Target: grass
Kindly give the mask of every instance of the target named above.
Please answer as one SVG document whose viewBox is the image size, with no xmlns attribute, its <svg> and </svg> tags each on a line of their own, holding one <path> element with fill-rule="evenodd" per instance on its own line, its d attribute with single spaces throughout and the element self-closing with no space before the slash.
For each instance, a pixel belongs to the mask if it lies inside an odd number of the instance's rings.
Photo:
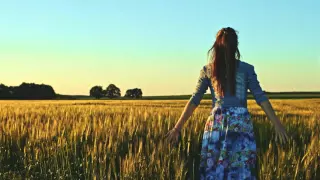
<svg viewBox="0 0 320 180">
<path fill-rule="evenodd" d="M 192 116 L 186 123 L 182 130 L 182 137 L 177 147 L 168 144 L 162 138 L 174 125 L 178 119 L 187 101 L 183 100 L 123 100 L 67 100 L 23 101 L 8 100 L 0 102 L 0 179 L 197 179 L 203 129 L 211 107 L 211 100 L 203 100 Z M 274 128 L 261 110 L 253 100 L 249 100 L 248 105 L 254 126 L 258 150 L 258 176 L 262 179 L 320 179 L 320 111 L 320 99 L 299 99 L 297 100 L 271 100 L 278 116 L 292 138 L 286 146 L 279 146 L 274 140 Z"/>
<path fill-rule="evenodd" d="M 316 98 L 320 98 L 320 92 L 266 92 L 266 96 L 267 95 L 269 99 L 305 99 Z M 192 95 L 163 95 L 161 96 L 143 96 L 142 99 L 144 100 L 185 100 L 189 99 Z M 85 95 L 64 95 L 58 94 L 56 99 L 65 100 L 92 100 L 95 98 Z M 206 99 L 211 100 L 211 97 L 212 98 L 210 93 L 208 93 L 204 95 L 203 99 Z M 121 98 L 111 99 L 114 100 L 134 100 L 130 98 L 120 97 Z M 253 99 L 253 98 L 252 94 L 248 92 L 248 99 Z M 109 100 L 109 98 L 104 97 L 100 100 Z M 141 99 L 137 99 L 140 100 L 142 100 Z"/>
</svg>

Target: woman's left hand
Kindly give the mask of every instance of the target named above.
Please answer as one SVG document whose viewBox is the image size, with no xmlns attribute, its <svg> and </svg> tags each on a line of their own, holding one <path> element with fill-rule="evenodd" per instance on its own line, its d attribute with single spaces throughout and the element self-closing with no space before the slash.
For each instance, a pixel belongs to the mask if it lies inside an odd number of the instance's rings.
<svg viewBox="0 0 320 180">
<path fill-rule="evenodd" d="M 171 143 L 176 144 L 177 144 L 179 136 L 180 136 L 180 131 L 178 129 L 174 128 L 168 132 L 164 137 L 165 138 Z"/>
</svg>

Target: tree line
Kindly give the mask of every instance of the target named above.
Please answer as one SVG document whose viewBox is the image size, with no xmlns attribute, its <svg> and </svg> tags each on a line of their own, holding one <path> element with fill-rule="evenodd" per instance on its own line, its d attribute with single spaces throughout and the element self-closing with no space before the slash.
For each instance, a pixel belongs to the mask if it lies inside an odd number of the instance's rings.
<svg viewBox="0 0 320 180">
<path fill-rule="evenodd" d="M 21 85 L 17 86 L 7 86 L 3 84 L 0 84 L 0 99 L 54 99 L 56 98 L 56 94 L 54 90 L 51 86 L 43 84 L 27 83 L 23 82 Z"/>
<path fill-rule="evenodd" d="M 112 84 L 110 84 L 110 85 L 105 88 L 107 89 L 103 89 L 103 87 L 99 85 L 95 86 L 93 86 L 90 90 L 89 95 L 97 99 L 99 99 L 103 97 L 112 98 L 117 98 L 121 97 L 121 91 L 116 85 Z M 128 89 L 125 94 L 124 97 L 129 98 L 142 98 L 142 90 L 138 88 L 134 88 L 132 89 Z"/>
<path fill-rule="evenodd" d="M 7 86 L 1 83 L 0 84 L 0 99 L 23 99 L 30 100 L 51 99 L 59 99 L 60 94 L 56 94 L 52 86 L 43 84 L 27 83 L 23 82 L 21 85 L 17 86 Z M 121 97 L 121 91 L 116 85 L 112 84 L 111 84 L 105 89 L 103 89 L 102 86 L 95 86 L 90 89 L 89 95 L 94 98 L 99 99 L 103 97 L 112 98 L 117 98 Z M 142 98 L 142 90 L 138 88 L 133 88 L 135 89 L 128 89 L 123 97 L 128 98 Z"/>
</svg>

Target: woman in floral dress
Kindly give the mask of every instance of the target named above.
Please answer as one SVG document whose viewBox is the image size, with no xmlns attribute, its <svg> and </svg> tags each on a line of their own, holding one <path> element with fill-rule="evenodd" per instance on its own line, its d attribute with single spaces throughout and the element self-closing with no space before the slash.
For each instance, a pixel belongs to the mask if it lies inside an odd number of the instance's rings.
<svg viewBox="0 0 320 180">
<path fill-rule="evenodd" d="M 210 55 L 210 61 L 201 69 L 200 74 L 195 91 L 188 102 L 180 118 L 173 129 L 168 132 L 166 136 L 170 142 L 176 143 L 182 127 L 185 122 L 192 114 L 200 102 L 209 87 L 212 97 L 212 109 L 204 128 L 201 152 L 200 170 L 200 175 L 199 179 L 204 180 L 226 179 L 249 180 L 253 180 L 257 178 L 254 172 L 256 172 L 256 142 L 254 134 L 252 120 L 247 108 L 247 90 L 249 89 L 253 95 L 256 102 L 264 111 L 275 127 L 277 140 L 283 143 L 289 139 L 283 126 L 276 115 L 267 97 L 261 87 L 257 78 L 253 65 L 240 60 L 240 52 L 238 48 L 238 37 L 236 32 L 233 28 L 227 27 L 218 31 L 215 42 L 208 52 Z"/>
</svg>

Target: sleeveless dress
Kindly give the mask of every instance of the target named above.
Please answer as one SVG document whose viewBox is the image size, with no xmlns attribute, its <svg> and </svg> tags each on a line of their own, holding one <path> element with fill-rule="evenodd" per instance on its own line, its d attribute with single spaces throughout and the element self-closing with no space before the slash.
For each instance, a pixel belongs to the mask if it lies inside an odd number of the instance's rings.
<svg viewBox="0 0 320 180">
<path fill-rule="evenodd" d="M 222 98 L 215 92 L 210 81 L 210 66 L 204 66 L 200 72 L 200 76 L 197 85 L 196 90 L 190 99 L 193 104 L 199 105 L 202 98 L 208 87 L 210 87 L 213 103 L 213 107 L 206 121 L 203 133 L 201 148 L 201 156 L 199 170 L 200 175 L 199 179 L 204 180 L 256 180 L 256 142 L 254 133 L 252 120 L 247 108 L 247 90 L 249 89 L 252 93 L 254 98 L 258 104 L 268 99 L 260 86 L 253 66 L 249 64 L 239 60 L 237 65 L 236 82 L 236 96 L 230 96 L 230 94 Z"/>
</svg>

